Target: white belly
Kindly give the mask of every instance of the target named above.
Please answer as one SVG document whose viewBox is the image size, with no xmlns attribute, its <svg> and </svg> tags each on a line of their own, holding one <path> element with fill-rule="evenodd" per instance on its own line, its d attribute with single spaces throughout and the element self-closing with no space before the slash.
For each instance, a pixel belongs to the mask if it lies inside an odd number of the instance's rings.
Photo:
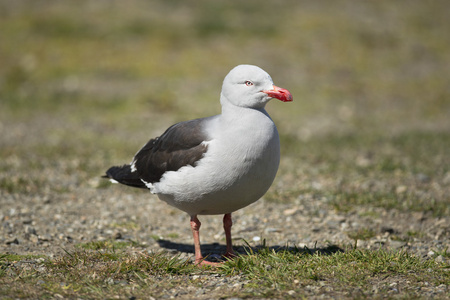
<svg viewBox="0 0 450 300">
<path fill-rule="evenodd" d="M 152 192 L 158 194 L 159 198 L 171 205 L 192 215 L 201 214 L 221 214 L 230 213 L 246 206 L 256 201 L 266 193 L 273 181 L 278 170 L 280 154 L 278 130 L 268 116 L 257 115 L 253 125 L 244 127 L 236 126 L 230 130 L 221 130 L 221 135 L 214 138 L 208 143 L 208 151 L 195 167 L 185 166 L 178 170 L 165 173 L 160 182 L 153 184 Z"/>
</svg>

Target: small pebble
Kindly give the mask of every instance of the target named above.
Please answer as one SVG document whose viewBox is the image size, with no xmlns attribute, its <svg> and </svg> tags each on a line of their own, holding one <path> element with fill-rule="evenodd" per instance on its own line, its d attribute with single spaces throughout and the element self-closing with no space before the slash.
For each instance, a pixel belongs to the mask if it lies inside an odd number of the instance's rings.
<svg viewBox="0 0 450 300">
<path fill-rule="evenodd" d="M 281 232 L 281 230 L 277 228 L 267 228 L 264 230 L 266 233 L 270 233 Z"/>
<path fill-rule="evenodd" d="M 389 243 L 389 247 L 396 250 L 401 248 L 405 246 L 406 244 L 406 242 L 400 241 L 395 241 L 397 240 L 392 241 L 392 239 Z"/>
<path fill-rule="evenodd" d="M 5 244 L 10 245 L 15 244 L 19 244 L 19 240 L 16 238 L 11 238 L 13 239 L 9 239 L 5 241 Z"/>
<path fill-rule="evenodd" d="M 407 191 L 407 187 L 403 185 L 399 185 L 401 186 L 397 186 L 396 191 L 395 189 L 396 194 L 402 194 L 406 192 Z"/>
<path fill-rule="evenodd" d="M 290 216 L 295 214 L 298 210 L 297 208 L 289 208 L 291 209 L 287 209 L 283 211 L 283 214 L 286 216 Z"/>
<path fill-rule="evenodd" d="M 439 262 L 444 262 L 444 257 L 441 255 L 440 255 L 436 257 L 435 260 L 435 261 L 441 263 Z"/>
</svg>

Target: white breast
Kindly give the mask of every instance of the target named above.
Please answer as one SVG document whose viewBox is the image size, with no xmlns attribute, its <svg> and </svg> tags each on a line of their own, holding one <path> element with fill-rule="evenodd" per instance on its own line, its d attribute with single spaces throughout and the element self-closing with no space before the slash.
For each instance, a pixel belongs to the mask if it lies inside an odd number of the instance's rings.
<svg viewBox="0 0 450 300">
<path fill-rule="evenodd" d="M 256 201 L 263 196 L 273 182 L 279 165 L 280 151 L 279 136 L 275 125 L 264 109 L 237 108 L 230 114 L 223 113 L 220 117 L 213 119 L 208 126 L 208 134 L 212 137 L 208 144 L 208 151 L 195 167 L 185 166 L 178 170 L 165 173 L 161 180 L 153 185 L 152 192 L 158 194 L 159 198 L 191 215 L 200 214 L 220 214 L 231 213 Z"/>
</svg>

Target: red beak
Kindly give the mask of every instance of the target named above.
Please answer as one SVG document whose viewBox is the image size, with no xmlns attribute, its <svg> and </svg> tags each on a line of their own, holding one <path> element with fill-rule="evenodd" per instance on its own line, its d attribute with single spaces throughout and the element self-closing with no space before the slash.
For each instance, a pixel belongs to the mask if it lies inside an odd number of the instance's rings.
<svg viewBox="0 0 450 300">
<path fill-rule="evenodd" d="M 278 87 L 274 85 L 273 88 L 273 90 L 265 90 L 261 91 L 263 92 L 270 96 L 270 97 L 278 99 L 284 102 L 289 102 L 293 101 L 293 98 L 291 94 L 288 90 Z"/>
</svg>

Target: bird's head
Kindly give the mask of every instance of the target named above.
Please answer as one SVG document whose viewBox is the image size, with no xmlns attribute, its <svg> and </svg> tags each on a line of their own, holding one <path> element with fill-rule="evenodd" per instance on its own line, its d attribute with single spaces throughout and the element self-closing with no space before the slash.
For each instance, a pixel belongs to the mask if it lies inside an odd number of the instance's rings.
<svg viewBox="0 0 450 300">
<path fill-rule="evenodd" d="M 269 74 L 257 66 L 249 65 L 239 65 L 232 69 L 225 78 L 222 87 L 222 97 L 226 98 L 230 103 L 236 106 L 254 108 L 263 108 L 273 97 L 284 102 L 289 102 L 293 100 L 291 93 L 287 90 L 274 85 L 272 79 Z"/>
</svg>

